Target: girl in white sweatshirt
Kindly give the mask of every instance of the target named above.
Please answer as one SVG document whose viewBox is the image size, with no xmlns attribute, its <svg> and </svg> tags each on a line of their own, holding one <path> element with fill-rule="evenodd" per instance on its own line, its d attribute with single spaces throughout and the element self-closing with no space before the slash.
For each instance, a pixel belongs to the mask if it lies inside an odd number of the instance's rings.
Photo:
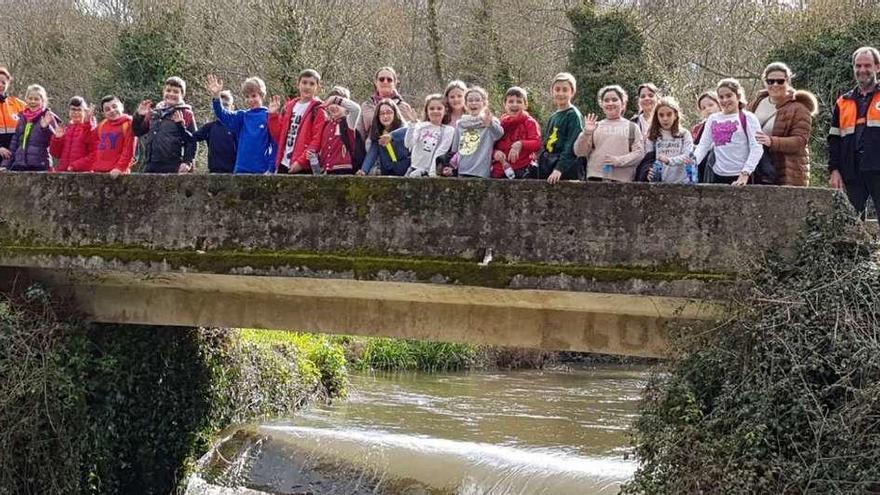
<svg viewBox="0 0 880 495">
<path fill-rule="evenodd" d="M 418 123 L 407 129 L 404 144 L 411 152 L 411 165 L 405 176 L 410 177 L 436 176 L 436 158 L 445 155 L 451 147 L 455 133 L 454 127 L 443 124 L 446 108 L 444 97 L 440 94 L 431 94 L 426 97 L 423 115 L 424 121 Z"/>
</svg>

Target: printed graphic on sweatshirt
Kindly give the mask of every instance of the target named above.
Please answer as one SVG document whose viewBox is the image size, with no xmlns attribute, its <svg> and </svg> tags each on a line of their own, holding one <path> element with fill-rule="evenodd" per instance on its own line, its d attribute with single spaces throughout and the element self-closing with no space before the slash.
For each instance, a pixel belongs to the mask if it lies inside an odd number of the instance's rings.
<svg viewBox="0 0 880 495">
<path fill-rule="evenodd" d="M 717 146 L 722 146 L 730 143 L 733 135 L 738 130 L 738 122 L 734 121 L 730 121 L 718 122 L 716 121 L 712 123 L 711 131 L 714 145 Z"/>
<path fill-rule="evenodd" d="M 460 139 L 459 152 L 462 156 L 470 156 L 478 150 L 480 141 L 480 132 L 474 129 L 468 129 L 463 132 Z"/>
<path fill-rule="evenodd" d="M 550 136 L 547 141 L 546 146 L 546 150 L 550 153 L 554 152 L 555 145 L 559 139 L 558 135 L 559 127 L 555 126 Z"/>
<path fill-rule="evenodd" d="M 424 128 L 419 132 L 418 141 L 422 146 L 422 150 L 426 152 L 433 152 L 439 143 L 441 130 L 426 128 Z"/>
<path fill-rule="evenodd" d="M 122 136 L 122 133 L 102 133 L 99 138 L 98 150 L 102 151 L 113 150 L 117 149 L 117 146 L 121 140 Z"/>
</svg>

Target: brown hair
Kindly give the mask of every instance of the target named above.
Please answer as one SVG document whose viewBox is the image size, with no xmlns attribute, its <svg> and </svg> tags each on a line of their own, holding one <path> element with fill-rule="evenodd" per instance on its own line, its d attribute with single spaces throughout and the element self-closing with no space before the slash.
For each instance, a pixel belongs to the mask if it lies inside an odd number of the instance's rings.
<svg viewBox="0 0 880 495">
<path fill-rule="evenodd" d="M 568 82 L 572 89 L 572 93 L 576 93 L 577 89 L 577 84 L 576 79 L 571 73 L 567 72 L 561 72 L 556 75 L 551 83 L 551 88 L 558 82 Z"/>
<path fill-rule="evenodd" d="M 186 82 L 182 78 L 175 76 L 167 78 L 165 82 L 165 86 L 169 86 L 176 87 L 181 89 L 181 93 L 185 96 L 186 92 Z"/>
<path fill-rule="evenodd" d="M 321 76 L 319 72 L 313 69 L 305 69 L 300 72 L 298 76 L 297 81 L 299 81 L 304 78 L 314 78 L 319 84 L 321 81 Z"/>
<path fill-rule="evenodd" d="M 625 111 L 625 108 L 628 100 L 628 96 L 625 90 L 621 86 L 617 85 L 610 85 L 602 87 L 598 92 L 597 95 L 598 102 L 601 107 L 603 99 L 608 92 L 612 92 L 616 93 L 621 100 L 623 108 L 621 114 Z"/>
<path fill-rule="evenodd" d="M 403 118 L 399 108 L 393 100 L 385 98 L 379 101 L 375 108 L 375 112 L 370 130 L 370 134 L 369 138 L 374 141 L 377 141 L 381 135 L 380 133 L 380 129 L 390 131 L 400 128 L 403 124 Z M 386 129 L 382 126 L 380 119 L 380 113 L 383 106 L 387 106 L 393 110 L 394 116 L 390 128 Z"/>
<path fill-rule="evenodd" d="M 781 72 L 785 73 L 786 79 L 791 80 L 794 76 L 793 72 L 787 64 L 780 62 L 774 62 L 766 66 L 762 74 L 762 80 L 767 78 L 771 72 Z"/>
<path fill-rule="evenodd" d="M 721 79 L 718 83 L 716 93 L 718 89 L 724 88 L 728 89 L 736 94 L 739 102 L 739 108 L 741 109 L 745 107 L 747 103 L 745 92 L 741 84 L 737 79 L 731 78 Z"/>
<path fill-rule="evenodd" d="M 89 108 L 84 98 L 80 96 L 72 96 L 69 101 L 68 106 L 71 107 L 86 109 Z"/>
<path fill-rule="evenodd" d="M 675 112 L 675 118 L 670 131 L 673 137 L 681 137 L 683 132 L 680 121 L 681 110 L 677 100 L 671 97 L 661 97 L 657 103 L 650 125 L 647 138 L 655 142 L 660 138 L 662 131 L 658 115 L 660 108 L 665 107 L 669 108 Z"/>
<path fill-rule="evenodd" d="M 698 110 L 701 110 L 701 104 L 703 100 L 707 98 L 713 101 L 716 105 L 720 107 L 720 103 L 719 103 L 717 94 L 715 91 L 709 90 L 710 91 L 705 91 L 698 96 L 697 101 Z"/>
<path fill-rule="evenodd" d="M 467 86 L 463 81 L 459 80 L 453 80 L 448 83 L 444 91 L 443 95 L 446 108 L 446 113 L 444 117 L 444 123 L 447 124 L 451 122 L 452 114 L 452 109 L 448 101 L 448 97 L 450 92 L 455 89 L 458 89 L 465 93 L 467 92 Z"/>
<path fill-rule="evenodd" d="M 442 94 L 437 93 L 433 93 L 435 94 L 430 94 L 425 97 L 423 112 L 423 119 L 426 121 L 430 121 L 427 110 L 429 105 L 432 101 L 439 101 L 444 103 L 444 115 L 446 114 L 445 109 L 446 105 L 445 104 L 445 99 Z"/>
<path fill-rule="evenodd" d="M 505 102 L 508 97 L 512 97 L 512 96 L 521 98 L 526 106 L 528 106 L 528 95 L 526 90 L 522 88 L 517 86 L 513 86 L 508 89 L 505 94 Z"/>
</svg>

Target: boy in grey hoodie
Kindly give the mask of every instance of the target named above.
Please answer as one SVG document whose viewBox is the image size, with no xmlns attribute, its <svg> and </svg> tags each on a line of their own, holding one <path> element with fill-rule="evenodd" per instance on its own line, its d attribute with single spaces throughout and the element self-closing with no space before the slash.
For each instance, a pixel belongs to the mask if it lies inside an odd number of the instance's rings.
<svg viewBox="0 0 880 495">
<path fill-rule="evenodd" d="M 465 94 L 466 109 L 468 113 L 459 120 L 456 126 L 456 132 L 452 147 L 456 154 L 458 176 L 490 178 L 493 151 L 495 142 L 501 139 L 505 135 L 499 120 L 493 116 L 488 106 L 488 93 L 482 88 L 476 86 L 467 90 Z"/>
</svg>

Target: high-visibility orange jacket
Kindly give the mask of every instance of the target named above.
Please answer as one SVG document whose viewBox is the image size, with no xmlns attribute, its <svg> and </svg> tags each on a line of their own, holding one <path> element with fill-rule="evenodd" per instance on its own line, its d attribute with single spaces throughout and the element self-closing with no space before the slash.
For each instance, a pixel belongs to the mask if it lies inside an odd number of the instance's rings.
<svg viewBox="0 0 880 495">
<path fill-rule="evenodd" d="M 23 111 L 26 105 L 22 100 L 10 95 L 11 96 L 0 96 L 0 147 L 8 148 L 13 134 L 15 133 L 19 118 L 19 113 Z"/>
<path fill-rule="evenodd" d="M 856 89 L 839 97 L 833 110 L 828 139 L 829 160 L 828 165 L 829 171 L 838 170 L 845 180 L 856 180 L 860 172 L 880 172 L 880 84 L 875 89 L 871 100 L 868 105 L 866 115 L 859 116 Z M 862 153 L 859 153 L 860 165 L 856 168 L 858 143 L 856 142 L 857 128 L 862 127 L 861 134 Z"/>
</svg>

